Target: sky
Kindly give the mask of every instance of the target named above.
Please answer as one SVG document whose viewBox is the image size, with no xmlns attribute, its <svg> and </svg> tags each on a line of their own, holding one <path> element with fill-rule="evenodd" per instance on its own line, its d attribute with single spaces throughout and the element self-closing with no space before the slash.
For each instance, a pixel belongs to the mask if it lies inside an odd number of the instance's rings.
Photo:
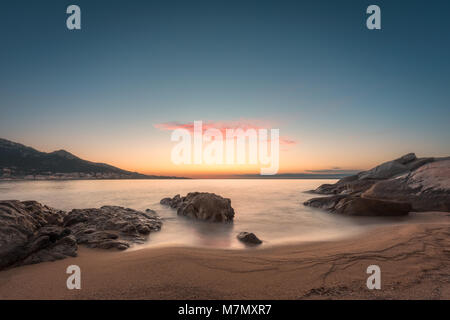
<svg viewBox="0 0 450 320">
<path fill-rule="evenodd" d="M 17 0 L 0 2 L 0 137 L 31 146 L 42 151 L 65 149 L 82 158 L 148 174 L 203 176 L 256 173 L 259 169 L 251 165 L 175 165 L 171 160 L 171 124 L 186 126 L 199 119 L 210 125 L 238 127 L 242 125 L 279 129 L 283 141 L 280 145 L 280 173 L 362 170 L 412 151 L 421 156 L 450 156 L 450 24 L 448 20 L 450 1 L 367 1 L 361 0 L 317 1 L 214 1 L 117 1 L 83 0 L 25 1 Z M 71 3 L 81 7 L 81 30 L 68 30 L 66 9 Z M 381 8 L 381 30 L 368 30 L 366 8 L 374 3 Z"/>
</svg>

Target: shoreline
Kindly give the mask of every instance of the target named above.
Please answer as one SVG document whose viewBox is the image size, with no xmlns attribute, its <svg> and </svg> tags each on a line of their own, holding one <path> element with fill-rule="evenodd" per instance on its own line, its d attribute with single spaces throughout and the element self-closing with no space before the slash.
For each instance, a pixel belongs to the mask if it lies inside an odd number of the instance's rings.
<svg viewBox="0 0 450 320">
<path fill-rule="evenodd" d="M 264 176 L 259 177 L 209 177 L 205 178 L 193 177 L 185 177 L 151 178 L 68 178 L 42 179 L 32 179 L 16 178 L 12 179 L 8 178 L 0 178 L 0 182 L 22 181 L 85 181 L 114 180 L 338 180 L 341 178 L 336 176 L 330 177 L 280 177 L 274 176 L 270 177 Z"/>
<path fill-rule="evenodd" d="M 152 178 L 130 178 L 126 177 L 128 178 L 58 178 L 50 179 L 52 178 L 47 179 L 33 178 L 35 179 L 16 178 L 12 179 L 8 178 L 0 178 L 0 182 L 7 182 L 18 181 L 22 182 L 27 181 L 99 181 L 106 180 L 110 181 L 115 180 L 191 180 L 191 178 L 183 177 Z"/>
<path fill-rule="evenodd" d="M 289 244 L 265 248 L 240 250 L 186 247 L 155 247 L 115 252 L 80 247 L 78 257 L 8 269 L 0 272 L 0 299 L 245 299 L 450 299 L 450 213 L 433 214 L 434 219 L 430 222 L 419 221 L 409 224 L 379 226 L 362 234 L 342 240 Z M 67 290 L 66 285 L 66 267 L 73 264 L 80 265 L 82 290 Z M 382 283 L 381 290 L 369 290 L 366 286 L 367 277 L 366 268 L 373 263 L 380 266 Z"/>
</svg>

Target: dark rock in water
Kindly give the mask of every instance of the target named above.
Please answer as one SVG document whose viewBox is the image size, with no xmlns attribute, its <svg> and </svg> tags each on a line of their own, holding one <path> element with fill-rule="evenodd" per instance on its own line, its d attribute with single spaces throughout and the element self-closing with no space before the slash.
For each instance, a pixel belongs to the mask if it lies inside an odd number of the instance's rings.
<svg viewBox="0 0 450 320">
<path fill-rule="evenodd" d="M 0 202 L 0 269 L 17 266 L 55 260 L 77 255 L 78 244 L 84 244 L 88 246 L 107 249 L 114 248 L 121 250 L 128 248 L 130 244 L 142 242 L 150 232 L 160 230 L 162 223 L 154 211 L 146 213 L 120 207 L 106 206 L 99 209 L 75 209 L 68 213 L 45 206 L 35 201 L 24 201 L 9 200 Z"/>
<path fill-rule="evenodd" d="M 412 208 L 410 204 L 406 202 L 390 201 L 364 198 L 353 196 L 337 195 L 337 196 L 314 198 L 309 200 L 304 203 L 305 205 L 326 210 L 334 213 L 338 213 L 351 216 L 401 216 L 406 215 L 410 212 Z"/>
<path fill-rule="evenodd" d="M 115 248 L 121 250 L 128 248 L 131 243 L 141 243 L 145 241 L 147 235 L 151 232 L 160 230 L 162 225 L 161 219 L 152 211 L 146 213 L 127 208 L 116 206 L 104 206 L 99 209 L 75 209 L 69 212 L 64 218 L 63 225 L 71 229 L 79 244 L 84 244 L 89 247 L 93 247 L 106 249 Z"/>
<path fill-rule="evenodd" d="M 346 197 L 339 201 L 334 208 L 334 212 L 354 216 L 402 216 L 407 215 L 412 209 L 411 205 L 406 202 L 390 201 L 373 199 L 369 199 L 357 197 Z"/>
<path fill-rule="evenodd" d="M 412 172 L 393 179 L 384 180 L 379 182 L 361 195 L 365 198 L 406 201 L 411 203 L 414 211 L 450 211 L 450 160 L 444 160 L 442 161 L 437 161 L 424 165 Z"/>
<path fill-rule="evenodd" d="M 350 215 L 403 215 L 408 209 L 407 203 L 411 205 L 409 211 L 450 211 L 450 158 L 417 158 L 415 154 L 411 153 L 392 161 L 386 162 L 370 170 L 361 172 L 356 175 L 344 178 L 333 184 L 324 184 L 316 189 L 314 193 L 338 195 L 326 198 L 316 198 L 305 201 L 305 205 Z M 383 214 L 382 209 L 390 211 Z"/>
<path fill-rule="evenodd" d="M 172 208 L 179 208 L 185 198 L 186 197 L 180 198 L 182 197 L 178 194 L 171 198 L 163 198 L 160 202 L 160 204 L 166 205 L 171 207 Z"/>
<path fill-rule="evenodd" d="M 237 235 L 237 239 L 247 244 L 258 245 L 256 244 L 260 244 L 263 242 L 253 233 L 245 232 L 241 232 Z"/>
<path fill-rule="evenodd" d="M 9 267 L 46 261 L 51 261 L 64 258 L 68 256 L 76 256 L 77 244 L 69 229 L 61 227 L 61 224 L 65 213 L 61 211 L 42 205 L 35 201 L 26 201 L 9 200 L 5 201 L 0 201 L 0 269 Z"/>
<path fill-rule="evenodd" d="M 172 198 L 165 198 L 160 201 L 161 204 L 171 206 L 169 207 L 177 209 L 177 214 L 180 215 L 202 220 L 216 222 L 231 222 L 234 217 L 234 210 L 231 206 L 231 200 L 212 193 L 192 192 L 183 197 L 177 195 Z"/>
</svg>

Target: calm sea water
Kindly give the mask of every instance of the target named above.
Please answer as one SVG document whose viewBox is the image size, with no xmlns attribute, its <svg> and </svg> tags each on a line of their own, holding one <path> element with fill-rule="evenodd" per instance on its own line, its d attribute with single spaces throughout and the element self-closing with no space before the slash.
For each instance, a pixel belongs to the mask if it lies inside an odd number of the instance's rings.
<svg viewBox="0 0 450 320">
<path fill-rule="evenodd" d="M 98 207 L 105 205 L 118 205 L 138 210 L 153 209 L 164 219 L 162 230 L 151 234 L 147 243 L 134 247 L 137 249 L 148 246 L 202 246 L 222 248 L 245 248 L 236 238 L 237 233 L 244 231 L 253 232 L 264 241 L 262 247 L 297 242 L 330 240 L 349 236 L 362 232 L 381 223 L 396 223 L 405 218 L 382 220 L 375 218 L 361 218 L 336 215 L 303 206 L 304 201 L 314 196 L 304 192 L 315 188 L 322 183 L 332 183 L 334 180 L 254 180 L 120 180 L 34 181 L 0 182 L 0 199 L 35 200 L 53 207 L 64 210 Z M 232 206 L 235 210 L 235 219 L 233 224 L 218 224 L 194 221 L 184 217 L 178 217 L 175 210 L 159 205 L 160 199 L 178 194 L 184 195 L 193 191 L 212 192 L 231 199 Z"/>
</svg>

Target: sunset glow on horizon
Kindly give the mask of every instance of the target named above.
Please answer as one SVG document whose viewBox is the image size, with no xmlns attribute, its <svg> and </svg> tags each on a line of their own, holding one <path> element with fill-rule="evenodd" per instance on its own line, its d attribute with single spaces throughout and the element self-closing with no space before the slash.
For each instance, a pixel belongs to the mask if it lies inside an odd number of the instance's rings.
<svg viewBox="0 0 450 320">
<path fill-rule="evenodd" d="M 241 165 L 176 165 L 171 162 L 171 151 L 175 143 L 170 140 L 172 129 L 179 127 L 190 129 L 194 121 L 200 120 L 208 127 L 215 127 L 222 131 L 228 128 L 280 129 L 279 174 L 309 172 L 316 170 L 364 170 L 414 151 L 418 156 L 448 156 L 450 152 L 450 131 L 448 127 L 450 116 L 448 83 L 450 46 L 442 41 L 446 28 L 444 10 L 431 21 L 420 18 L 417 12 L 426 13 L 430 9 L 411 3 L 406 8 L 387 1 L 383 6 L 390 14 L 383 17 L 383 22 L 390 32 L 368 30 L 363 20 L 365 7 L 345 2 L 328 10 L 318 3 L 302 4 L 295 1 L 274 8 L 270 3 L 254 5 L 240 2 L 224 4 L 205 2 L 193 7 L 186 2 L 178 2 L 176 11 L 170 4 L 147 2 L 135 6 L 113 1 L 108 4 L 108 15 L 100 2 L 79 0 L 85 13 L 82 30 L 70 31 L 64 25 L 65 7 L 57 2 L 27 4 L 25 12 L 19 3 L 9 3 L 4 17 L 0 21 L 4 50 L 0 52 L 0 74 L 1 102 L 0 137 L 47 152 L 64 149 L 83 159 L 110 164 L 126 170 L 156 175 L 203 177 L 257 174 L 261 166 Z M 413 39 L 407 23 L 412 20 L 417 22 Z"/>
</svg>

